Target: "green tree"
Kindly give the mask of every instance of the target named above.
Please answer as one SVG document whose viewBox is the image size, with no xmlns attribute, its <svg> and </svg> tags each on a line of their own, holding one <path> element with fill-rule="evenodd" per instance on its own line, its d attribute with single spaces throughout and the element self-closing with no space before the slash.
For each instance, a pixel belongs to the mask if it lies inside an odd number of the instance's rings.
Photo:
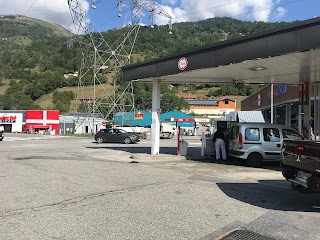
<svg viewBox="0 0 320 240">
<path fill-rule="evenodd" d="M 215 96 L 215 92 L 213 90 L 209 90 L 208 94 L 206 95 L 209 97 Z"/>
<path fill-rule="evenodd" d="M 166 93 L 161 97 L 160 107 L 163 113 L 164 112 L 168 112 L 174 110 L 186 110 L 190 109 L 190 107 L 188 103 L 186 102 L 184 98 L 178 98 L 176 95 L 168 93 Z"/>
<path fill-rule="evenodd" d="M 56 109 L 60 111 L 60 113 L 65 113 L 69 111 L 71 101 L 75 96 L 75 94 L 73 92 L 69 91 L 63 91 L 61 92 L 55 91 L 53 95 L 53 99 L 54 109 Z"/>
</svg>

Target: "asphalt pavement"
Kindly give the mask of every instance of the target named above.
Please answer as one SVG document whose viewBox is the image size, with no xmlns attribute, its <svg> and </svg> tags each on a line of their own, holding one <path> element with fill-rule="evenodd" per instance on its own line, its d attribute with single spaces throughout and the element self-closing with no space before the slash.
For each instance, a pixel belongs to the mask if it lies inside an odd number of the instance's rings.
<svg viewBox="0 0 320 240">
<path fill-rule="evenodd" d="M 6 138 L 0 144 L 1 153 L 0 164 L 0 239 L 159 239 L 217 239 L 239 229 L 260 234 L 266 237 L 276 239 L 320 239 L 318 224 L 320 220 L 320 195 L 302 191 L 294 191 L 290 189 L 290 184 L 283 179 L 278 164 L 269 164 L 259 168 L 250 168 L 233 161 L 217 162 L 210 156 L 203 158 L 199 157 L 201 144 L 199 136 L 186 137 L 190 147 L 188 159 L 173 156 L 176 152 L 176 139 L 161 140 L 161 157 L 133 159 L 136 154 L 148 154 L 150 150 L 150 140 L 143 140 L 137 144 L 128 145 L 118 144 L 97 144 L 90 138 L 10 134 L 6 134 Z"/>
</svg>

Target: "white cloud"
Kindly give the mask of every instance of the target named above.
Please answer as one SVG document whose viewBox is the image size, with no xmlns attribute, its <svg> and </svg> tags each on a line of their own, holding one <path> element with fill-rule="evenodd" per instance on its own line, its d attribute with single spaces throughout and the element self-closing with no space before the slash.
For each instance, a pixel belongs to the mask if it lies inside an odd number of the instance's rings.
<svg viewBox="0 0 320 240">
<path fill-rule="evenodd" d="M 161 6 L 162 9 L 173 18 L 173 22 L 176 22 L 174 18 L 175 16 L 179 16 L 179 22 L 189 21 L 188 20 L 188 18 L 184 15 L 187 15 L 187 12 L 184 10 L 178 7 L 173 8 L 169 6 Z M 160 25 L 168 23 L 169 19 L 163 16 L 157 15 L 155 15 L 155 23 Z"/>
<path fill-rule="evenodd" d="M 265 21 L 269 21 L 270 15 L 272 13 L 274 5 L 282 0 L 279 0 L 258 0 L 214 0 L 216 1 L 208 0 L 179 0 L 179 7 L 169 6 L 170 3 L 175 2 L 175 0 L 163 0 L 162 3 L 166 2 L 169 4 L 166 6 L 162 6 L 164 10 L 172 16 L 174 22 L 194 21 L 203 20 L 208 18 L 219 17 L 225 17 L 223 16 L 239 18 L 248 20 Z M 282 14 L 283 13 L 282 9 L 280 10 Z"/>
<path fill-rule="evenodd" d="M 283 0 L 197 0 L 157 0 L 157 2 L 162 3 L 161 7 L 173 18 L 173 22 L 180 22 L 204 20 L 208 18 L 221 17 L 227 16 L 248 20 L 266 21 L 270 20 L 271 12 L 279 18 L 283 17 L 288 12 L 283 8 L 274 6 Z M 36 0 L 23 0 L 24 4 L 21 4 L 22 0 L 0 0 L 0 15 L 15 14 L 25 15 L 25 14 L 30 7 L 30 11 L 28 11 L 27 16 L 36 18 L 55 23 L 67 28 L 69 25 L 69 28 L 73 26 L 71 16 L 68 5 L 67 0 Z M 104 3 L 104 6 L 113 7 L 116 13 L 115 7 L 117 0 L 100 0 L 101 4 Z M 91 0 L 76 0 L 80 1 L 85 12 L 89 11 Z M 122 22 L 118 25 L 123 25 L 131 19 L 130 11 L 124 12 Z M 169 19 L 156 15 L 156 24 L 167 24 Z M 100 22 L 104 22 L 101 18 L 106 16 L 106 14 L 100 14 L 96 20 L 100 20 Z M 124 4 L 123 6 L 127 11 L 129 5 Z M 132 0 L 126 0 L 127 3 Z M 108 15 L 110 10 L 108 9 Z"/>
<path fill-rule="evenodd" d="M 50 22 L 56 23 L 64 27 L 72 27 L 72 21 L 71 16 L 68 5 L 67 0 L 56 0 L 52 1 L 44 0 L 37 0 L 35 3 L 35 0 L 23 0 L 23 5 L 21 0 L 14 0 L 6 1 L 0 0 L 0 15 L 11 15 L 9 14 L 16 15 L 16 14 L 25 15 L 35 18 L 44 20 Z M 89 6 L 88 2 L 85 0 L 80 1 L 86 12 L 88 10 Z M 32 6 L 33 2 L 35 4 Z M 29 7 L 31 9 L 28 11 Z"/>
<path fill-rule="evenodd" d="M 286 9 L 282 7 L 278 7 L 277 10 L 276 18 L 281 18 L 285 16 L 287 12 L 287 10 Z"/>
</svg>

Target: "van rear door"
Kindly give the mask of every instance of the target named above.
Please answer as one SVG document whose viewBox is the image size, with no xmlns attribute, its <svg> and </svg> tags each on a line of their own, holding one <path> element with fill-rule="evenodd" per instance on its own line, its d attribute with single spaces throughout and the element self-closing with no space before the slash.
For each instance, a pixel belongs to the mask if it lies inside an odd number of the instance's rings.
<svg viewBox="0 0 320 240">
<path fill-rule="evenodd" d="M 232 126 L 229 137 L 229 143 L 228 150 L 237 150 L 238 148 L 239 143 L 238 142 L 239 130 L 239 126 L 237 125 L 233 125 L 235 126 Z"/>
<path fill-rule="evenodd" d="M 273 128 L 269 127 L 271 128 L 263 128 L 263 133 L 262 150 L 264 151 L 265 155 L 265 160 L 272 160 L 279 159 L 280 161 L 281 143 L 280 130 L 277 128 Z"/>
</svg>

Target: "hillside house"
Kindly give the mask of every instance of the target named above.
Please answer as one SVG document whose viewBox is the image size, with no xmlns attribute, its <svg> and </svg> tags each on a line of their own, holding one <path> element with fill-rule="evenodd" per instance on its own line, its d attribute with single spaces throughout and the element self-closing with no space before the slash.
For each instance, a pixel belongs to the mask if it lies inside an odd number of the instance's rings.
<svg viewBox="0 0 320 240">
<path fill-rule="evenodd" d="M 193 100 L 185 100 L 189 103 L 190 107 L 189 113 L 193 112 L 194 114 L 201 115 L 209 115 L 220 116 L 225 115 L 233 111 L 235 111 L 236 106 L 236 102 L 235 101 L 230 99 L 216 100 L 197 100 L 191 99 Z"/>
<path fill-rule="evenodd" d="M 79 75 L 78 71 L 74 72 L 70 72 L 64 73 L 64 77 L 65 79 L 73 77 L 78 77 L 78 73 Z"/>
</svg>

